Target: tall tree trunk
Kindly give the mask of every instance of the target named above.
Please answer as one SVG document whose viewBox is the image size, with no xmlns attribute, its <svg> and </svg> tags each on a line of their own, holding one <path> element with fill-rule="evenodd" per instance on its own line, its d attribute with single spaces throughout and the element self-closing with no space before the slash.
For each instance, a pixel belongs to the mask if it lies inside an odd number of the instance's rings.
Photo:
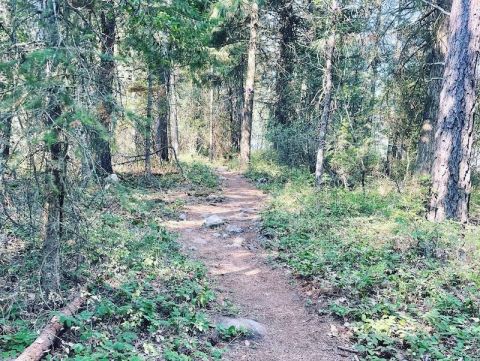
<svg viewBox="0 0 480 361">
<path fill-rule="evenodd" d="M 274 115 L 275 121 L 279 124 L 289 124 L 295 116 L 295 109 L 293 100 L 295 95 L 293 87 L 294 59 L 295 33 L 296 19 L 293 7 L 294 0 L 284 0 L 279 2 L 278 14 L 280 27 L 279 31 L 280 35 L 278 65 L 276 87 L 277 100 L 275 106 Z"/>
<path fill-rule="evenodd" d="M 415 173 L 422 175 L 430 174 L 433 158 L 435 129 L 438 116 L 440 92 L 442 88 L 442 78 L 444 71 L 444 64 L 446 47 L 442 43 L 446 42 L 445 36 L 447 31 L 448 22 L 448 18 L 438 10 L 438 19 L 435 19 L 433 27 L 429 32 L 427 42 L 431 45 L 427 57 L 426 62 L 429 69 L 429 78 L 423 114 L 423 122 L 417 147 L 417 157 L 415 167 Z M 437 1 L 438 5 L 443 8 L 450 7 L 447 1 Z"/>
<path fill-rule="evenodd" d="M 215 126 L 214 121 L 215 116 L 214 115 L 214 86 L 212 82 L 210 90 L 209 91 L 209 160 L 212 161 L 214 157 L 215 146 L 214 131 Z"/>
<path fill-rule="evenodd" d="M 146 117 L 146 122 L 144 132 L 144 171 L 147 176 L 151 175 L 151 153 L 152 123 L 152 118 L 153 96 L 153 78 L 151 69 L 148 69 L 147 80 L 147 94 Z"/>
<path fill-rule="evenodd" d="M 17 13 L 17 0 L 9 0 L 5 10 L 6 10 L 5 19 L 1 19 L 5 22 L 5 27 L 10 30 L 9 37 L 9 44 L 14 50 L 7 53 L 5 52 L 1 57 L 3 61 L 7 62 L 19 58 L 19 54 L 17 44 L 17 28 L 18 24 Z M 10 156 L 10 146 L 12 131 L 13 109 L 0 109 L 0 173 L 3 172 L 3 166 Z M 16 89 L 16 77 L 12 75 L 7 77 L 7 81 L 4 82 L 0 82 L 0 89 L 2 96 L 0 99 L 7 95 L 3 85 L 11 82 L 12 87 Z"/>
<path fill-rule="evenodd" d="M 2 113 L 0 116 L 0 158 L 1 156 L 0 162 L 0 166 L 7 160 L 10 154 L 10 141 L 12 129 L 12 115 L 9 113 Z"/>
<path fill-rule="evenodd" d="M 237 126 L 236 111 L 236 101 L 234 94 L 235 94 L 232 85 L 228 85 L 228 96 L 229 104 L 228 102 L 229 107 L 230 127 L 230 151 L 234 152 L 238 151 L 237 134 L 236 130 Z"/>
<path fill-rule="evenodd" d="M 330 121 L 331 111 L 331 105 L 334 88 L 333 79 L 333 60 L 336 42 L 336 35 L 334 29 L 326 41 L 326 54 L 324 78 L 324 95 L 322 103 L 319 107 L 321 110 L 318 132 L 318 145 L 316 157 L 315 175 L 316 185 L 319 186 L 321 185 L 324 169 L 325 151 L 325 147 L 328 125 Z M 335 15 L 338 11 L 338 3 L 334 0 L 332 7 Z"/>
<path fill-rule="evenodd" d="M 67 145 L 66 139 L 62 139 L 63 135 L 58 121 L 62 113 L 62 108 L 58 98 L 58 89 L 56 85 L 52 85 L 46 92 L 46 106 L 43 118 L 43 122 L 52 135 L 46 143 L 49 154 L 46 172 L 46 223 L 43 247 L 43 262 L 41 272 L 41 286 L 47 295 L 57 292 L 60 286 L 60 249 L 63 230 L 63 221 L 65 190 Z M 61 45 L 59 18 L 60 9 L 58 0 L 42 1 L 42 17 L 41 30 L 46 46 L 57 51 Z M 52 57 L 46 63 L 46 79 L 50 79 L 55 73 L 58 66 L 58 57 Z"/>
<path fill-rule="evenodd" d="M 244 94 L 244 80 L 245 68 L 243 59 L 237 67 L 236 66 L 234 81 L 230 86 L 231 118 L 231 147 L 234 152 L 239 152 L 240 148 L 241 128 Z"/>
<path fill-rule="evenodd" d="M 251 4 L 250 19 L 250 35 L 248 51 L 247 70 L 244 93 L 244 102 L 242 114 L 241 132 L 240 151 L 240 162 L 245 165 L 250 162 L 251 148 L 252 123 L 253 117 L 254 93 L 255 70 L 256 66 L 257 37 L 258 23 L 258 14 L 259 10 L 256 0 L 253 0 Z"/>
<path fill-rule="evenodd" d="M 98 115 L 100 123 L 102 127 L 102 131 L 97 131 L 93 136 L 93 144 L 95 155 L 95 165 L 96 171 L 100 174 L 109 174 L 113 173 L 110 144 L 111 137 L 112 115 L 114 108 L 114 98 L 113 89 L 115 65 L 114 58 L 114 51 L 116 31 L 116 20 L 114 10 L 114 4 L 113 0 L 108 0 L 105 4 L 106 9 L 103 9 L 101 13 L 101 32 L 102 36 L 101 43 L 101 49 L 102 53 L 98 75 L 98 88 L 100 100 L 98 107 Z"/>
<path fill-rule="evenodd" d="M 157 114 L 156 139 L 156 149 L 161 160 L 164 161 L 169 161 L 169 130 L 168 121 L 169 113 L 168 109 L 167 92 L 166 90 L 168 81 L 167 76 L 165 71 L 161 70 L 158 77 L 159 87 L 157 103 Z"/>
<path fill-rule="evenodd" d="M 171 140 L 172 146 L 177 156 L 179 155 L 179 139 L 178 118 L 177 109 L 176 88 L 176 84 L 177 70 L 175 65 L 172 66 L 169 73 L 169 119 L 171 130 Z"/>
<path fill-rule="evenodd" d="M 471 174 L 470 159 L 472 150 L 474 109 L 476 101 L 478 80 L 476 74 L 480 48 L 480 0 L 453 0 L 450 18 L 448 48 L 440 98 L 435 144 L 434 160 L 432 168 L 432 184 L 430 204 L 428 215 L 429 220 L 438 222 L 447 219 L 456 219 L 464 222 L 468 221 L 468 210 L 471 187 Z"/>
</svg>

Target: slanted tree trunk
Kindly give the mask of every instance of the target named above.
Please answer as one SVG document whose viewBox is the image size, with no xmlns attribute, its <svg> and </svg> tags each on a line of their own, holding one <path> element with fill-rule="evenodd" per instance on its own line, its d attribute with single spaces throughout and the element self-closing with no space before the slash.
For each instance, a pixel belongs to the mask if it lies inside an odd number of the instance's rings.
<svg viewBox="0 0 480 361">
<path fill-rule="evenodd" d="M 432 168 L 432 185 L 428 219 L 439 222 L 448 219 L 455 219 L 464 222 L 468 221 L 468 210 L 471 187 L 471 170 L 470 161 L 472 149 L 474 110 L 476 102 L 478 80 L 476 75 L 480 48 L 480 0 L 453 0 L 450 18 L 448 48 L 447 52 L 440 99 L 435 142 L 434 162 Z"/>
<path fill-rule="evenodd" d="M 243 165 L 250 163 L 251 147 L 252 125 L 253 116 L 254 94 L 254 89 L 256 61 L 257 41 L 258 19 L 258 14 L 259 10 L 256 0 L 253 0 L 251 4 L 250 17 L 250 34 L 248 50 L 247 70 L 244 93 L 244 101 L 242 115 L 240 150 L 240 160 Z"/>
<path fill-rule="evenodd" d="M 86 297 L 80 294 L 57 314 L 51 318 L 48 324 L 43 329 L 40 334 L 33 343 L 24 350 L 14 361 L 39 361 L 45 356 L 58 339 L 59 334 L 65 329 L 62 318 L 68 318 L 74 316 L 80 310 L 86 299 Z"/>
<path fill-rule="evenodd" d="M 144 172 L 146 176 L 151 175 L 151 155 L 152 121 L 153 94 L 153 78 L 152 74 L 151 69 L 148 69 L 147 80 L 147 94 L 146 117 L 146 122 L 144 132 Z"/>
<path fill-rule="evenodd" d="M 114 58 L 114 51 L 116 31 L 116 20 L 114 10 L 114 4 L 113 0 L 108 0 L 104 5 L 105 7 L 100 14 L 101 26 L 101 52 L 102 52 L 98 74 L 98 89 L 100 101 L 98 105 L 98 116 L 102 131 L 98 131 L 93 134 L 93 144 L 95 159 L 95 169 L 98 174 L 109 174 L 113 173 L 110 143 L 111 137 L 112 115 L 114 108 L 114 98 L 113 89 L 115 65 Z"/>
<path fill-rule="evenodd" d="M 165 75 L 165 71 L 161 70 L 158 77 L 159 87 L 157 103 L 157 115 L 156 138 L 156 149 L 161 160 L 164 161 L 169 161 L 169 132 L 168 119 L 169 113 L 168 109 L 167 92 L 166 90 L 167 86 L 167 76 Z"/>
<path fill-rule="evenodd" d="M 323 98 L 322 103 L 319 102 L 320 119 L 318 129 L 318 145 L 316 157 L 315 175 L 316 185 L 319 186 L 321 185 L 324 169 L 325 154 L 325 147 L 328 125 L 330 121 L 331 113 L 331 105 L 334 88 L 333 79 L 333 60 L 336 42 L 336 35 L 334 29 L 327 39 L 326 46 L 326 57 L 325 64 Z M 332 9 L 335 15 L 339 10 L 338 5 L 336 1 L 332 5 Z"/>
<path fill-rule="evenodd" d="M 67 142 L 62 133 L 61 127 L 58 121 L 62 113 L 62 108 L 59 102 L 58 87 L 52 84 L 47 90 L 45 95 L 46 105 L 43 115 L 43 122 L 51 135 L 45 143 L 49 153 L 46 170 L 46 223 L 43 247 L 43 259 L 41 273 L 41 282 L 42 290 L 48 295 L 57 292 L 60 286 L 60 249 L 63 232 L 63 222 L 65 191 Z M 60 8 L 57 0 L 42 2 L 42 20 L 40 28 L 46 47 L 59 51 L 61 44 L 59 17 Z M 45 79 L 50 79 L 55 75 L 58 64 L 58 57 L 53 57 L 46 62 Z"/>
<path fill-rule="evenodd" d="M 445 35 L 447 31 L 448 22 L 448 18 L 438 10 L 438 19 L 435 20 L 434 28 L 430 31 L 426 41 L 431 44 L 427 57 L 426 62 L 429 69 L 429 77 L 426 97 L 424 105 L 423 115 L 423 122 L 417 147 L 417 157 L 415 167 L 415 172 L 419 175 L 426 175 L 430 174 L 433 159 L 434 147 L 434 138 L 439 106 L 439 99 L 442 86 L 442 78 L 444 71 L 444 64 L 446 48 L 443 43 L 446 42 Z M 445 9 L 449 4 L 445 1 L 437 1 L 438 5 Z"/>
<path fill-rule="evenodd" d="M 177 156 L 179 155 L 179 137 L 178 120 L 177 109 L 176 88 L 176 84 L 177 70 L 174 64 L 170 69 L 169 76 L 169 89 L 168 87 L 169 93 L 169 119 L 171 130 L 171 143 L 174 150 Z"/>
</svg>

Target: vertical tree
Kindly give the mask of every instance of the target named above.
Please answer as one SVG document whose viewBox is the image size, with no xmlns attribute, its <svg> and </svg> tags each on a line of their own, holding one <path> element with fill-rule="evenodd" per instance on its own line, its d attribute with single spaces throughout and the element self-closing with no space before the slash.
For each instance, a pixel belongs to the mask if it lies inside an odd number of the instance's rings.
<svg viewBox="0 0 480 361">
<path fill-rule="evenodd" d="M 434 19 L 431 22 L 431 29 L 428 30 L 426 38 L 427 45 L 429 46 L 426 58 L 426 65 L 428 72 L 427 93 L 424 103 L 423 122 L 417 148 L 417 157 L 415 171 L 417 174 L 424 175 L 429 174 L 431 169 L 434 149 L 434 138 L 436 123 L 438 116 L 440 91 L 442 86 L 442 78 L 444 70 L 445 53 L 446 49 L 446 41 L 445 36 L 447 32 L 448 21 L 448 17 L 436 8 L 433 12 Z M 436 2 L 438 6 L 445 9 L 450 7 L 449 1 L 441 0 Z"/>
<path fill-rule="evenodd" d="M 242 115 L 240 148 L 240 160 L 242 164 L 246 164 L 250 162 L 252 124 L 253 116 L 254 94 L 255 73 L 256 63 L 257 40 L 258 20 L 258 5 L 256 0 L 251 1 L 250 18 L 250 30 L 247 63 L 247 69 L 244 92 L 244 99 Z"/>
<path fill-rule="evenodd" d="M 209 93 L 209 160 L 212 161 L 214 157 L 215 147 L 215 141 L 214 136 L 215 134 L 214 129 L 215 131 L 215 127 L 214 120 L 215 122 L 214 104 L 214 94 L 215 88 L 214 90 L 213 73 L 213 68 L 212 70 L 212 82 L 210 86 Z"/>
<path fill-rule="evenodd" d="M 480 49 L 480 0 L 453 0 L 450 16 L 448 46 L 440 98 L 435 145 L 434 160 L 432 168 L 432 187 L 428 219 L 434 221 L 442 221 L 447 218 L 460 220 L 464 222 L 468 220 L 468 209 L 471 187 L 471 173 L 470 158 L 472 150 L 474 110 L 477 92 L 477 65 Z"/>
<path fill-rule="evenodd" d="M 100 174 L 109 174 L 113 173 L 110 144 L 111 136 L 112 116 L 114 108 L 114 101 L 113 86 L 115 74 L 114 50 L 115 46 L 116 27 L 115 6 L 113 0 L 109 0 L 104 3 L 100 13 L 101 33 L 101 56 L 98 74 L 98 91 L 100 101 L 98 105 L 98 115 L 101 130 L 93 133 L 93 145 L 95 156 L 95 165 L 96 171 Z"/>
<path fill-rule="evenodd" d="M 12 122 L 14 111 L 11 107 L 3 103 L 3 100 L 8 98 L 7 84 L 10 83 L 15 84 L 15 81 L 12 70 L 6 72 L 6 79 L 2 79 L 0 82 L 0 91 L 2 95 L 0 97 L 0 121 L 0 172 L 2 172 L 3 163 L 7 160 L 10 154 L 10 145 L 12 129 Z M 17 0 L 10 0 L 5 6 L 5 18 L 0 20 L 0 21 L 5 22 L 4 28 L 7 33 L 6 35 L 8 39 L 3 42 L 1 38 L 0 39 L 9 49 L 4 49 L 2 56 L 0 58 L 4 63 L 18 58 L 17 37 L 17 28 L 18 24 L 17 19 Z"/>
<path fill-rule="evenodd" d="M 278 2 L 278 15 L 280 27 L 279 32 L 280 37 L 279 46 L 279 54 L 276 85 L 277 100 L 275 106 L 274 118 L 277 123 L 285 125 L 291 122 L 294 117 L 295 109 L 292 99 L 294 96 L 293 82 L 294 70 L 294 57 L 296 42 L 295 34 L 297 19 L 294 12 L 293 1 L 289 0 L 282 0 Z"/>
<path fill-rule="evenodd" d="M 167 72 L 162 69 L 158 73 L 158 81 L 157 104 L 157 114 L 156 137 L 156 149 L 157 153 L 162 161 L 169 161 L 169 135 L 168 128 L 169 130 L 168 122 L 169 110 L 168 112 L 167 90 L 166 92 L 167 84 Z"/>
<path fill-rule="evenodd" d="M 334 88 L 333 79 L 333 63 L 336 41 L 336 35 L 335 28 L 333 28 L 326 42 L 325 51 L 325 68 L 324 72 L 323 99 L 322 101 L 318 103 L 320 117 L 318 129 L 318 145 L 316 157 L 315 174 L 315 178 L 317 186 L 321 185 L 324 168 L 325 154 L 325 145 L 328 125 L 331 117 L 331 105 Z M 332 4 L 333 23 L 335 23 L 336 14 L 338 13 L 339 9 L 338 2 L 334 0 Z"/>
<path fill-rule="evenodd" d="M 144 172 L 146 176 L 151 175 L 151 150 L 152 128 L 152 121 L 153 117 L 152 113 L 153 107 L 153 78 L 152 71 L 149 66 L 147 73 L 147 95 L 146 116 L 146 120 L 144 132 Z"/>
<path fill-rule="evenodd" d="M 60 248 L 63 231 L 63 223 L 65 191 L 67 144 L 66 138 L 62 132 L 61 124 L 62 106 L 60 102 L 60 88 L 54 78 L 57 74 L 61 54 L 59 54 L 62 44 L 60 17 L 62 8 L 57 0 L 49 0 L 40 4 L 42 18 L 39 25 L 41 35 L 48 50 L 54 51 L 54 55 L 45 62 L 45 108 L 43 114 L 43 122 L 47 129 L 46 146 L 49 153 L 49 158 L 47 162 L 46 181 L 46 211 L 47 217 L 43 247 L 43 262 L 41 276 L 42 289 L 49 295 L 59 290 L 60 284 Z"/>
<path fill-rule="evenodd" d="M 168 89 L 169 101 L 169 119 L 171 131 L 170 135 L 171 139 L 172 147 L 177 156 L 179 155 L 179 131 L 178 126 L 176 88 L 177 70 L 176 65 L 172 64 L 169 74 L 169 85 Z"/>
</svg>

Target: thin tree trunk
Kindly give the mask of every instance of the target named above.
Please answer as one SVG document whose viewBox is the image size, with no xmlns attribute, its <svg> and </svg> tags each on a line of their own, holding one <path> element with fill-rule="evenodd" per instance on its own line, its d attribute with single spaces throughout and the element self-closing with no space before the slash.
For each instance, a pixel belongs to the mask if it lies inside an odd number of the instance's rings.
<svg viewBox="0 0 480 361">
<path fill-rule="evenodd" d="M 171 136 L 171 140 L 172 146 L 177 156 L 179 155 L 179 136 L 177 107 L 176 90 L 176 84 L 177 70 L 174 64 L 170 69 L 169 78 L 169 112 L 170 118 Z"/>
<path fill-rule="evenodd" d="M 162 69 L 159 73 L 159 87 L 157 105 L 157 112 L 156 141 L 156 148 L 159 156 L 162 161 L 169 161 L 169 130 L 168 121 L 169 113 L 168 109 L 167 92 L 166 90 L 168 81 L 164 71 Z"/>
<path fill-rule="evenodd" d="M 10 146 L 12 131 L 13 109 L 3 109 L 0 112 L 0 172 L 3 172 L 3 167 L 10 155 Z M 3 60 L 7 62 L 13 59 L 18 59 L 19 55 L 17 44 L 17 28 L 18 24 L 17 17 L 17 0 L 10 0 L 6 8 L 8 15 L 5 17 L 11 21 L 6 21 L 6 28 L 12 30 L 9 34 L 9 43 L 15 50 L 2 55 Z M 16 76 L 8 76 L 8 81 L 11 81 L 13 88 L 16 88 Z M 0 88 L 3 94 L 2 84 L 0 82 Z"/>
<path fill-rule="evenodd" d="M 62 139 L 63 135 L 60 127 L 57 122 L 63 112 L 58 97 L 58 90 L 56 85 L 52 85 L 46 92 L 46 107 L 43 118 L 43 122 L 50 131 L 51 137 L 46 143 L 49 154 L 49 158 L 47 162 L 46 177 L 46 229 L 43 246 L 43 260 L 41 272 L 41 285 L 43 290 L 48 295 L 55 293 L 60 289 L 60 248 L 63 231 L 63 221 L 65 190 L 67 145 L 66 139 Z M 41 28 L 46 46 L 51 49 L 58 49 L 61 44 L 60 27 L 58 23 L 59 3 L 55 0 L 42 3 L 42 20 Z M 52 57 L 46 63 L 46 79 L 51 78 L 55 73 L 58 66 L 57 57 Z"/>
<path fill-rule="evenodd" d="M 328 37 L 326 45 L 326 57 L 324 77 L 324 92 L 323 103 L 321 106 L 321 111 L 318 134 L 318 145 L 316 157 L 315 175 L 316 185 L 319 186 L 321 185 L 324 169 L 325 151 L 325 147 L 328 125 L 330 121 L 331 111 L 331 105 L 334 88 L 333 79 L 333 60 L 336 42 L 336 35 L 334 29 L 329 37 Z M 335 14 L 338 10 L 338 6 L 335 0 L 332 6 Z"/>
<path fill-rule="evenodd" d="M 429 68 L 429 77 L 426 97 L 425 101 L 423 122 L 417 147 L 417 157 L 415 167 L 415 172 L 419 175 L 425 175 L 430 174 L 433 158 L 435 129 L 438 116 L 440 92 L 442 88 L 442 78 L 444 71 L 445 47 L 441 44 L 448 25 L 448 18 L 443 14 L 438 12 L 439 19 L 435 20 L 435 24 L 440 23 L 440 25 L 431 30 L 428 37 L 428 42 L 431 46 L 426 61 Z M 444 8 L 451 5 L 445 3 L 448 1 L 438 1 L 438 5 Z"/>
<path fill-rule="evenodd" d="M 98 88 L 100 100 L 98 107 L 98 115 L 103 131 L 97 132 L 93 135 L 93 146 L 94 146 L 96 170 L 99 174 L 109 174 L 113 173 L 110 144 L 111 137 L 112 115 L 114 108 L 114 99 L 113 88 L 115 64 L 114 59 L 114 51 L 116 31 L 116 20 L 114 10 L 114 2 L 110 0 L 104 4 L 106 8 L 101 13 L 101 27 L 102 31 L 101 48 L 102 53 L 98 75 Z"/>
<path fill-rule="evenodd" d="M 1 159 L 0 160 L 0 164 L 2 164 L 7 161 L 7 160 L 10 155 L 10 141 L 12 129 L 12 115 L 7 113 L 3 113 L 5 114 L 0 114 L 0 155 Z"/>
<path fill-rule="evenodd" d="M 468 221 L 468 210 L 471 187 L 471 171 L 470 160 L 472 149 L 474 111 L 476 100 L 478 80 L 476 74 L 480 48 L 480 0 L 453 0 L 450 18 L 448 48 L 443 79 L 435 140 L 435 147 L 434 160 L 432 168 L 432 184 L 430 204 L 428 215 L 429 220 L 439 222 L 447 219 L 456 219 L 464 222 Z"/>
<path fill-rule="evenodd" d="M 238 150 L 237 146 L 236 137 L 236 117 L 234 91 L 231 85 L 229 85 L 228 88 L 229 109 L 230 125 L 230 151 L 236 151 Z"/>
<path fill-rule="evenodd" d="M 279 53 L 276 85 L 277 100 L 275 105 L 274 116 L 276 122 L 283 125 L 290 124 L 293 120 L 295 115 L 294 98 L 293 80 L 294 70 L 294 58 L 295 28 L 296 18 L 294 12 L 293 5 L 293 1 L 289 0 L 284 0 L 279 3 L 278 13 L 280 26 L 279 32 L 280 34 Z"/>
<path fill-rule="evenodd" d="M 242 116 L 240 150 L 240 160 L 243 165 L 250 163 L 251 149 L 252 123 L 253 117 L 254 93 L 257 43 L 258 15 L 259 10 L 256 0 L 253 0 L 251 4 L 250 19 L 250 34 L 248 51 L 247 70 L 244 93 L 244 102 Z"/>
<path fill-rule="evenodd" d="M 215 85 L 211 84 L 211 88 L 209 90 L 209 144 L 209 160 L 212 161 L 214 157 L 214 140 L 214 90 L 214 86 Z"/>
<path fill-rule="evenodd" d="M 153 78 L 152 73 L 150 69 L 148 69 L 147 80 L 147 96 L 146 117 L 146 121 L 144 135 L 144 171 L 147 176 L 151 175 L 151 145 L 152 129 L 151 131 L 152 123 L 152 118 L 153 96 Z"/>
</svg>

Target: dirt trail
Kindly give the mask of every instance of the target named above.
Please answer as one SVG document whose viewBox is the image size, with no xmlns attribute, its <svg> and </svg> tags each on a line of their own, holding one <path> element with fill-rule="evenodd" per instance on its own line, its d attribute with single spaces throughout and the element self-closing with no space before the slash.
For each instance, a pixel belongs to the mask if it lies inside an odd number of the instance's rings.
<svg viewBox="0 0 480 361">
<path fill-rule="evenodd" d="M 226 298 L 234 303 L 239 309 L 239 316 L 256 320 L 265 326 L 267 335 L 258 341 L 233 343 L 225 358 L 232 361 L 242 360 L 255 361 L 292 361 L 353 360 L 353 355 L 339 352 L 333 339 L 329 336 L 330 326 L 328 320 L 306 312 L 302 299 L 283 270 L 279 269 L 275 270 L 267 264 L 261 250 L 254 247 L 254 241 L 259 235 L 257 229 L 260 211 L 267 197 L 239 174 L 222 170 L 220 173 L 224 178 L 222 195 L 226 198 L 221 202 L 215 203 L 186 204 L 187 220 L 169 223 L 169 227 L 180 233 L 180 241 L 198 258 L 206 264 L 220 298 Z M 219 215 L 228 224 L 215 229 L 208 229 L 203 226 L 204 219 L 211 215 Z M 242 233 L 226 235 L 226 228 L 235 228 L 231 226 L 241 227 Z"/>
</svg>

